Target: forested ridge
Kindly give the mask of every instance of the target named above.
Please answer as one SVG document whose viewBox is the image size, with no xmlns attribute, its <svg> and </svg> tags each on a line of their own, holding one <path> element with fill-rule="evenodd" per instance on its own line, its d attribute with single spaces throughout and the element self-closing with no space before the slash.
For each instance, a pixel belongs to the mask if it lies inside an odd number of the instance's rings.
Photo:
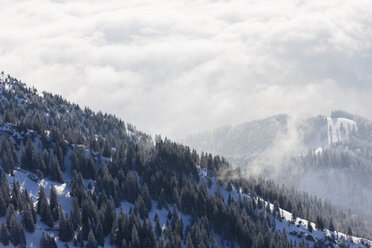
<svg viewBox="0 0 372 248">
<path fill-rule="evenodd" d="M 239 176 L 239 171 L 232 168 L 223 157 L 204 153 L 200 154 L 188 147 L 158 136 L 153 138 L 112 115 L 94 112 L 88 108 L 82 109 L 77 105 L 69 103 L 60 96 L 45 93 L 41 94 L 10 76 L 2 75 L 0 108 L 1 132 L 0 154 L 2 171 L 0 182 L 0 242 L 4 245 L 11 243 L 16 246 L 26 247 L 28 243 L 27 236 L 42 228 L 40 247 L 56 247 L 64 242 L 70 247 L 92 247 L 112 245 L 118 247 L 236 247 L 345 247 L 354 245 L 349 237 L 355 235 L 370 239 L 371 227 L 359 217 L 344 212 L 305 193 L 279 186 L 272 182 L 259 178 L 244 178 Z M 43 184 L 47 180 L 59 185 L 66 183 L 71 197 L 71 211 L 63 209 L 56 189 L 53 185 L 47 195 Z M 40 185 L 35 205 L 31 194 L 16 180 L 18 171 L 26 171 L 29 178 Z M 292 223 L 288 222 L 287 229 L 298 227 L 298 232 L 289 234 L 279 227 L 286 223 L 281 208 L 292 213 Z M 316 226 L 303 222 L 299 223 L 297 217 L 314 222 Z M 321 236 L 316 230 L 331 230 L 330 234 Z M 350 236 L 344 238 L 334 230 L 342 231 Z M 159 213 L 168 212 L 165 218 Z"/>
</svg>

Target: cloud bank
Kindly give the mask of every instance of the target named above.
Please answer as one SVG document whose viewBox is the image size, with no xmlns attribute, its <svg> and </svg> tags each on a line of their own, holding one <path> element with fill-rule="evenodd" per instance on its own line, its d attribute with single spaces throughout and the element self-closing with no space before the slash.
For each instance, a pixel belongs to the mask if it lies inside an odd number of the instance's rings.
<svg viewBox="0 0 372 248">
<path fill-rule="evenodd" d="M 217 1 L 199 0 L 149 1 L 145 0 L 109 1 L 56 1 L 39 0 L 23 1 L 1 0 L 0 47 L 0 69 L 40 89 L 61 94 L 70 100 L 93 109 L 112 113 L 152 134 L 159 133 L 173 137 L 183 136 L 217 127 L 226 124 L 234 124 L 279 113 L 303 116 L 328 113 L 334 109 L 343 109 L 368 117 L 372 117 L 372 69 L 372 2 L 359 0 L 293 1 L 243 0 Z"/>
</svg>

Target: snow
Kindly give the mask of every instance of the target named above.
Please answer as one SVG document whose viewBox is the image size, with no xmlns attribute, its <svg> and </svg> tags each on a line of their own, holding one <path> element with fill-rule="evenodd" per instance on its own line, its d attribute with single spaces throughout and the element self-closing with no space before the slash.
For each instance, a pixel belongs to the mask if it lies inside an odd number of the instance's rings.
<svg viewBox="0 0 372 248">
<path fill-rule="evenodd" d="M 350 134 L 353 130 L 357 131 L 357 124 L 355 121 L 345 118 L 335 118 L 327 117 L 328 133 L 328 144 L 336 143 L 345 140 L 349 140 L 349 136 Z"/>
<path fill-rule="evenodd" d="M 323 148 L 321 147 L 317 147 L 319 148 L 315 149 L 314 153 L 317 154 L 321 154 L 323 152 Z"/>
<path fill-rule="evenodd" d="M 64 212 L 70 212 L 72 204 L 72 199 L 69 192 L 70 190 L 69 186 L 65 183 L 61 184 L 57 182 L 46 179 L 43 179 L 39 181 L 35 181 L 31 179 L 32 177 L 37 178 L 35 174 L 18 168 L 18 169 L 14 171 L 14 176 L 8 175 L 7 176 L 8 181 L 10 185 L 14 180 L 19 182 L 21 189 L 27 189 L 28 192 L 31 198 L 36 204 L 37 195 L 40 185 L 44 187 L 46 195 L 49 197 L 49 194 L 51 186 L 54 185 L 56 190 L 59 202 Z"/>
<path fill-rule="evenodd" d="M 45 178 L 39 181 L 32 179 L 38 177 L 33 173 L 22 169 L 18 167 L 14 172 L 14 176 L 6 175 L 10 185 L 14 179 L 18 181 L 22 189 L 26 189 L 30 195 L 31 199 L 36 203 L 37 194 L 41 185 L 43 186 L 48 197 L 51 186 L 55 186 L 59 202 L 64 212 L 71 212 L 72 200 L 70 193 L 69 183 L 71 179 L 71 162 L 69 158 L 71 154 L 70 149 L 65 156 L 65 164 L 66 171 L 62 173 L 66 182 L 62 184 Z M 306 228 L 307 220 L 296 218 L 295 223 L 291 223 L 292 214 L 280 208 L 281 216 L 285 217 L 282 221 L 275 219 L 276 231 L 279 232 L 287 231 L 287 237 L 295 241 L 308 243 L 312 248 L 315 242 L 305 240 L 305 236 L 310 235 L 315 239 L 321 240 L 327 237 L 334 236 L 339 243 L 342 239 L 346 239 L 351 248 L 363 247 L 359 244 L 363 239 L 356 237 L 349 237 L 345 234 L 337 232 L 332 232 L 326 229 L 324 231 L 316 230 L 314 222 L 310 224 L 315 228 L 311 234 Z M 328 127 L 328 138 L 329 144 L 348 139 L 351 131 L 357 130 L 357 126 L 354 121 L 344 118 L 331 118 L 327 117 Z M 200 178 L 206 180 L 211 179 L 212 185 L 208 190 L 208 194 L 215 194 L 219 187 L 224 201 L 227 202 L 229 193 L 233 199 L 237 200 L 239 196 L 257 201 L 257 198 L 253 198 L 246 194 L 242 194 L 242 190 L 232 185 L 232 191 L 229 192 L 225 187 L 219 185 L 219 181 L 216 177 L 211 177 L 208 169 L 200 168 Z M 35 232 L 31 233 L 25 231 L 27 243 L 27 247 L 39 247 L 39 243 L 42 231 L 49 228 L 38 219 Z M 157 212 L 161 226 L 164 226 L 167 220 L 168 211 L 174 212 L 173 206 L 169 205 L 161 210 L 157 209 L 157 201 L 152 201 L 152 208 L 149 214 L 149 218 L 152 222 L 153 226 L 155 225 L 154 217 Z M 16 131 L 15 126 L 11 124 L 0 122 L 0 132 L 6 132 L 12 135 L 13 139 L 19 139 L 24 136 L 24 132 L 20 133 Z M 78 145 L 83 148 L 87 157 L 92 155 L 96 161 L 101 160 L 102 162 L 110 160 L 105 158 L 81 145 Z M 182 220 L 185 229 L 190 223 L 191 217 L 178 211 L 179 216 Z M 130 208 L 134 208 L 134 204 L 124 201 L 120 205 L 124 212 L 129 213 Z M 57 236 L 57 232 L 49 229 L 47 233 Z M 58 247 L 64 247 L 66 244 L 57 240 Z M 221 238 L 216 234 L 216 240 L 219 246 L 221 243 Z M 302 237 L 295 236 L 290 234 L 295 232 L 302 235 Z M 322 148 L 318 147 L 315 152 L 322 152 Z M 30 134 L 35 133 L 34 131 L 26 130 Z M 273 210 L 273 204 L 269 205 Z M 70 241 L 69 245 L 71 248 L 72 244 Z M 89 181 L 85 181 L 86 186 Z M 116 208 L 118 213 L 120 208 Z M 353 243 L 349 242 L 353 239 Z M 365 242 L 371 243 L 369 240 Z"/>
<path fill-rule="evenodd" d="M 0 83 L 4 83 L 6 78 L 4 73 L 2 71 L 0 74 Z"/>
<path fill-rule="evenodd" d="M 281 220 L 275 218 L 275 230 L 280 233 L 285 230 L 288 238 L 298 243 L 300 242 L 304 242 L 310 245 L 310 247 L 314 247 L 315 241 L 305 240 L 306 236 L 310 235 L 316 240 L 325 240 L 329 237 L 333 237 L 339 243 L 343 240 L 348 244 L 350 248 L 365 248 L 361 243 L 362 241 L 367 244 L 372 245 L 372 241 L 367 240 L 362 238 L 347 235 L 343 233 L 326 229 L 322 231 L 316 229 L 315 223 L 310 222 L 314 230 L 310 233 L 307 228 L 308 221 L 304 219 L 300 218 L 296 218 L 295 222 L 292 224 L 292 213 L 289 212 L 283 209 L 279 208 L 280 215 L 284 218 Z M 252 199 L 249 195 L 241 194 L 241 189 L 236 189 L 232 184 L 232 191 L 228 192 L 224 187 L 219 188 L 223 197 L 226 203 L 229 192 L 235 200 L 240 196 L 243 200 L 246 196 L 248 199 Z M 211 178 L 213 183 L 211 189 L 209 189 L 209 194 L 214 194 L 217 187 L 216 185 L 217 181 L 215 178 Z M 275 206 L 270 202 L 270 209 L 273 210 Z M 202 171 L 202 175 L 208 174 Z M 253 198 L 257 202 L 258 198 Z M 264 201 L 266 205 L 269 202 Z M 264 200 L 261 197 L 260 200 Z"/>
</svg>

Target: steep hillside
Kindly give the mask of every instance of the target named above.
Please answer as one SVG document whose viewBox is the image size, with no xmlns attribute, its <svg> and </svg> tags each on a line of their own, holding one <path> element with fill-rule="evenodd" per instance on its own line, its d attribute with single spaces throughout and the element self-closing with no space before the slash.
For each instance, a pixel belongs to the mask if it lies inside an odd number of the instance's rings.
<svg viewBox="0 0 372 248">
<path fill-rule="evenodd" d="M 152 138 L 113 116 L 81 109 L 78 105 L 70 103 L 60 97 L 46 93 L 40 94 L 34 89 L 30 89 L 14 78 L 2 76 L 0 84 L 0 130 L 1 134 L 0 151 L 1 166 L 0 187 L 0 245 L 27 247 L 161 247 L 361 247 L 367 247 L 371 242 L 352 235 L 370 238 L 371 228 L 367 222 L 357 216 L 353 216 L 306 194 L 276 185 L 267 180 L 241 177 L 239 171 L 232 169 L 224 158 L 203 153 L 199 155 L 195 150 L 159 137 Z"/>
</svg>

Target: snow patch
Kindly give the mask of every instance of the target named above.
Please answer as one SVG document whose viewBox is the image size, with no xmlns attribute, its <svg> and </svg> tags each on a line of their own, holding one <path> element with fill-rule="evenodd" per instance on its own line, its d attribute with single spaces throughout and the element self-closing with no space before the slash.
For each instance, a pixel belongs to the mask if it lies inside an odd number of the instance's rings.
<svg viewBox="0 0 372 248">
<path fill-rule="evenodd" d="M 356 131 L 358 130 L 356 122 L 352 120 L 345 118 L 335 118 L 327 117 L 328 133 L 328 143 L 329 145 L 335 143 L 345 140 L 349 140 L 350 134 L 351 132 Z"/>
</svg>

